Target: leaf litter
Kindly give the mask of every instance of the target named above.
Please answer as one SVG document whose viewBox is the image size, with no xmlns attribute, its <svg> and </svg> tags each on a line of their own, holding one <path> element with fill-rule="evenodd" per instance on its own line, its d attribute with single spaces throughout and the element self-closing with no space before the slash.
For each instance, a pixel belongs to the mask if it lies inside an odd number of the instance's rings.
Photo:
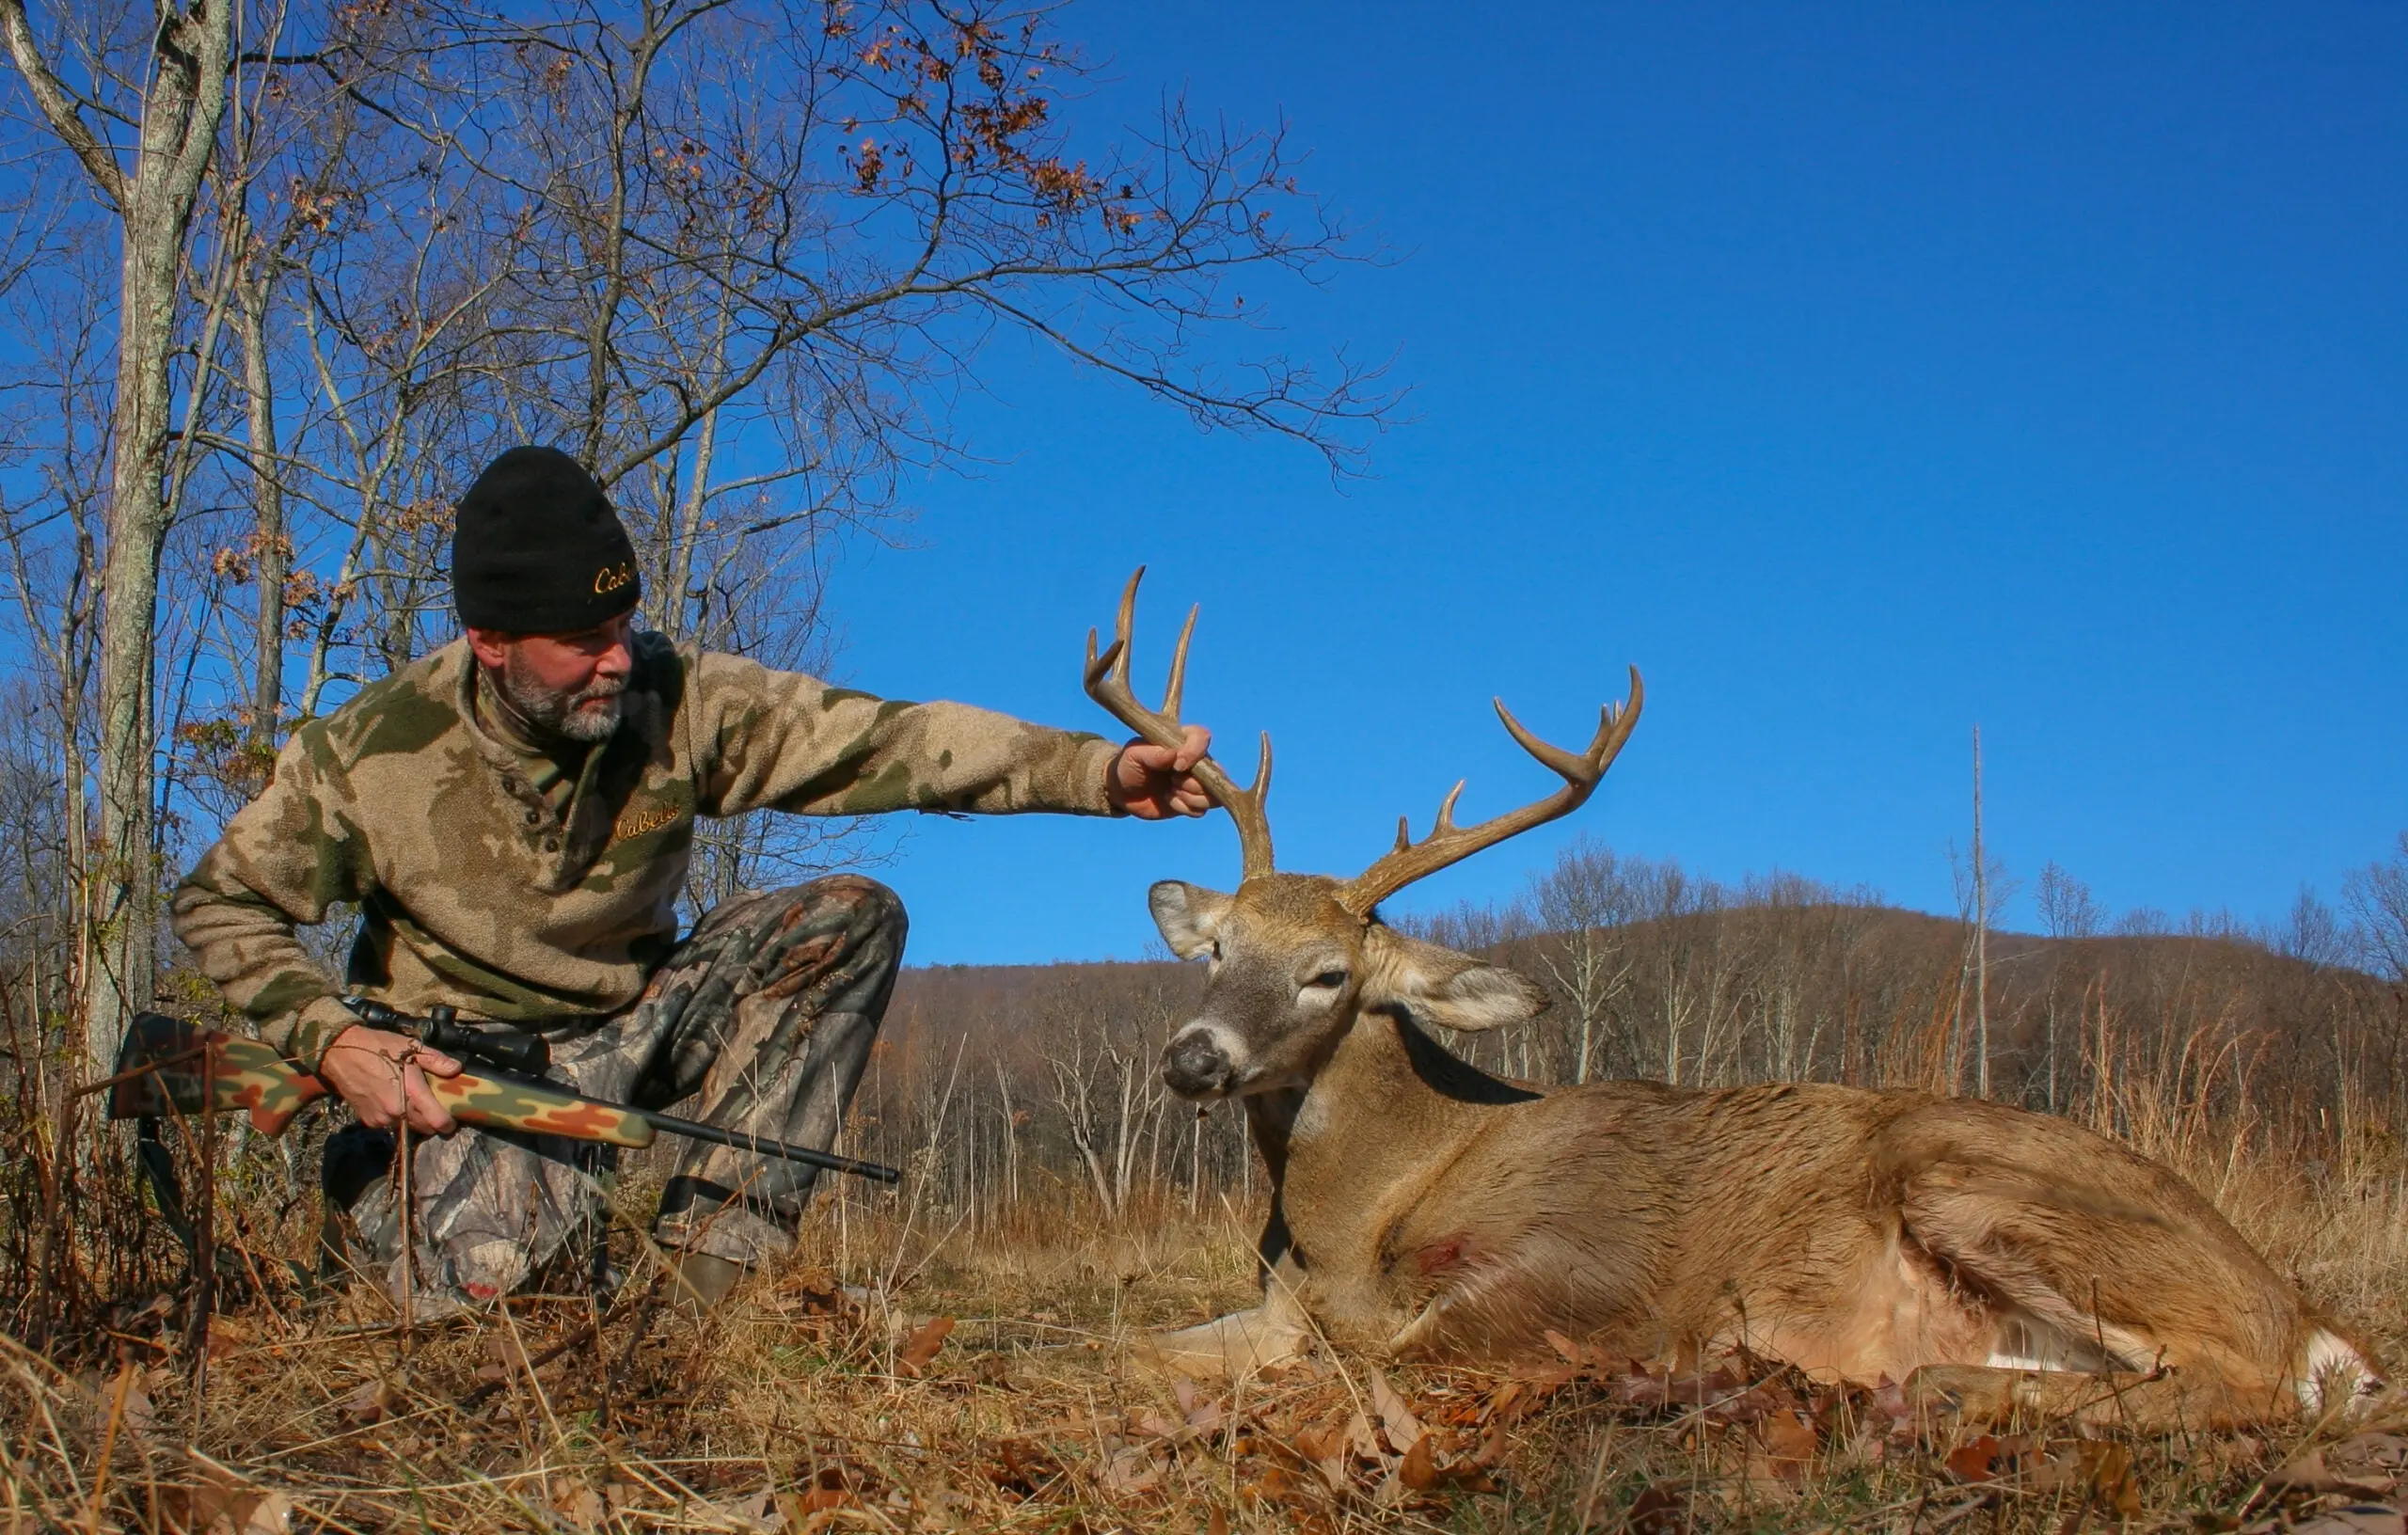
<svg viewBox="0 0 2408 1535">
<path fill-rule="evenodd" d="M 886 1295 L 820 1263 L 749 1283 L 725 1316 L 695 1320 L 642 1290 L 515 1301 L 508 1316 L 399 1330 L 357 1296 L 329 1310 L 214 1317 L 204 1339 L 209 1399 L 198 1410 L 174 1300 L 134 1308 L 67 1364 L 10 1344 L 0 1472 L 37 1527 L 262 1535 L 289 1529 L 692 1529 L 760 1535 L 832 1530 L 1275 1530 L 1574 1528 L 1672 1535 L 1728 1528 L 1942 1530 L 1979 1515 L 1981 1527 L 2060 1531 L 2121 1526 L 2321 1535 L 2398 1535 L 2408 1437 L 2373 1431 L 2286 1443 L 2235 1435 L 2153 1439 L 2045 1423 L 1975 1432 L 1917 1421 L 1896 1385 L 1842 1389 L 1741 1354 L 1664 1362 L 1618 1358 L 1558 1337 L 1551 1356 L 1501 1371 L 1402 1368 L 1342 1354 L 1311 1358 L 1233 1385 L 1151 1374 L 1127 1365 L 1117 1341 L 1194 1307 L 1194 1292 L 1122 1280 L 1085 1301 L 938 1264 L 907 1293 Z"/>
</svg>

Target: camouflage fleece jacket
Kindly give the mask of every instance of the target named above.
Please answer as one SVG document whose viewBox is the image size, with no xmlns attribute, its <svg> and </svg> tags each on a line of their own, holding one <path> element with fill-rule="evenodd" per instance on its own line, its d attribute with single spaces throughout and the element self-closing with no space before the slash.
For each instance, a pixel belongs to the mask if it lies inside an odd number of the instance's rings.
<svg viewBox="0 0 2408 1535">
<path fill-rule="evenodd" d="M 558 760 L 491 729 L 475 700 L 476 664 L 460 640 L 372 685 L 332 714 L 299 726 L 279 755 L 270 787 L 236 816 L 175 893 L 173 926 L 204 973 L 282 1053 L 312 1068 L 340 1029 L 356 1021 L 293 933 L 341 903 L 357 903 L 363 920 L 349 962 L 349 987 L 409 1011 L 448 1003 L 467 1016 L 502 1021 L 610 1013 L 630 1005 L 676 942 L 674 908 L 687 872 L 696 819 L 763 809 L 840 815 L 902 810 L 1108 814 L 1104 783 L 1116 745 L 1092 735 L 1052 730 L 958 704 L 888 701 L 647 634 L 639 637 L 621 729 L 607 742 Z"/>
</svg>

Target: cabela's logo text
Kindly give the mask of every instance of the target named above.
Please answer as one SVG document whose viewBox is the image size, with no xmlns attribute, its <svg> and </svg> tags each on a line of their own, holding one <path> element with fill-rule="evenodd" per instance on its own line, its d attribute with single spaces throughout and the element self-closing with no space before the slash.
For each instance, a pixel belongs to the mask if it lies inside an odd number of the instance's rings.
<svg viewBox="0 0 2408 1535">
<path fill-rule="evenodd" d="M 631 562 L 623 562 L 615 566 L 606 567 L 599 571 L 594 578 L 593 589 L 595 594 L 605 594 L 621 589 L 637 579 L 637 574 Z"/>
<path fill-rule="evenodd" d="M 613 840 L 622 841 L 637 837 L 669 824 L 678 818 L 679 809 L 674 805 L 659 805 L 645 810 L 630 811 L 617 821 L 613 829 Z"/>
</svg>

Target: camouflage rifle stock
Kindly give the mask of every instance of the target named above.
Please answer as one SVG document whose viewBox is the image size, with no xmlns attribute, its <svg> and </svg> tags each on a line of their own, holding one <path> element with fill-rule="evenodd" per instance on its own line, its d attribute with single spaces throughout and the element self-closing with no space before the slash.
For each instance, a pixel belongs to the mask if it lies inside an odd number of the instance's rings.
<svg viewBox="0 0 2408 1535">
<path fill-rule="evenodd" d="M 303 1107 L 330 1095 L 325 1084 L 263 1042 L 146 1011 L 132 1021 L 113 1076 L 102 1084 L 110 1090 L 109 1116 L 112 1119 L 153 1119 L 168 1116 L 246 1111 L 254 1129 L 272 1136 L 282 1132 Z M 468 1067 L 455 1076 L 425 1078 L 434 1097 L 462 1124 L 633 1147 L 648 1147 L 662 1131 L 894 1184 L 901 1176 L 895 1168 L 578 1095 L 551 1083 Z"/>
</svg>

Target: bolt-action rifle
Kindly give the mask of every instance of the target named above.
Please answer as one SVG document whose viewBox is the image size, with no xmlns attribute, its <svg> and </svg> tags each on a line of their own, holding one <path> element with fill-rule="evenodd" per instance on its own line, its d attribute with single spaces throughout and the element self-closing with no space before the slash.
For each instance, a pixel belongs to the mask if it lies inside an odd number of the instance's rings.
<svg viewBox="0 0 2408 1535">
<path fill-rule="evenodd" d="M 344 1002 L 372 1026 L 411 1034 L 432 1048 L 463 1059 L 464 1069 L 453 1077 L 425 1076 L 431 1094 L 457 1121 L 479 1127 L 633 1147 L 648 1147 L 662 1131 L 894 1184 L 901 1175 L 895 1168 L 581 1095 L 537 1076 L 548 1066 L 548 1045 L 540 1034 L 461 1024 L 448 1008 L 430 1009 L 430 1018 L 413 1020 L 379 1005 L 347 997 Z M 130 1023 L 114 1075 L 94 1088 L 108 1087 L 110 1118 L 153 1120 L 166 1116 L 246 1110 L 255 1130 L 271 1136 L 283 1132 L 302 1108 L 330 1094 L 325 1083 L 262 1042 L 145 1011 Z"/>
</svg>

